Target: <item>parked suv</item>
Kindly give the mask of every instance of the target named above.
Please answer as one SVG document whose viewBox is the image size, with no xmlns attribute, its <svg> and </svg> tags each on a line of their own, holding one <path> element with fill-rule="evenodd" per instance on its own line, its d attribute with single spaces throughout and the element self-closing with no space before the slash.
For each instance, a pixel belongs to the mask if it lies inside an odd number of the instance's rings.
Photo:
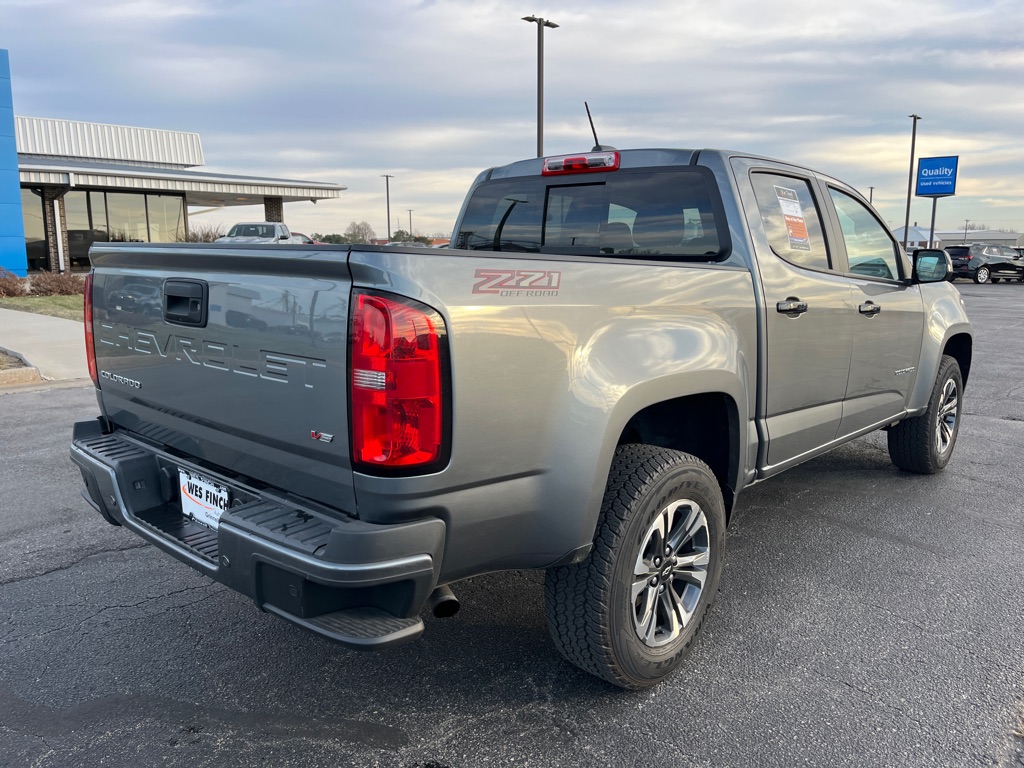
<svg viewBox="0 0 1024 768">
<path fill-rule="evenodd" d="M 1001 279 L 1009 280 L 1014 279 L 1024 283 L 1024 258 L 1012 247 L 993 244 L 976 243 L 968 245 L 953 245 L 944 247 L 952 261 L 954 277 L 971 278 L 976 283 L 997 282 Z"/>
</svg>

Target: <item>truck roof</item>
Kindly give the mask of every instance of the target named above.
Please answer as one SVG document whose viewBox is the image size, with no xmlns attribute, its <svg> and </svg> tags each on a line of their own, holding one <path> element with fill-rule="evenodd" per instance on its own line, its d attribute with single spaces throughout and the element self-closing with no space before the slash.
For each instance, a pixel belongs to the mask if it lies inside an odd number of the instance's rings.
<svg viewBox="0 0 1024 768">
<path fill-rule="evenodd" d="M 694 164 L 698 156 L 713 154 L 725 159 L 738 156 L 763 160 L 773 163 L 784 163 L 791 166 L 804 167 L 799 163 L 795 163 L 750 152 L 709 148 L 699 149 L 677 148 L 651 148 L 617 149 L 610 147 L 603 147 L 599 149 L 591 149 L 569 155 L 554 155 L 550 157 L 582 156 L 602 151 L 617 152 L 620 158 L 619 169 L 674 166 L 682 166 Z M 481 174 L 479 181 L 540 174 L 546 158 L 531 158 L 491 168 Z"/>
</svg>

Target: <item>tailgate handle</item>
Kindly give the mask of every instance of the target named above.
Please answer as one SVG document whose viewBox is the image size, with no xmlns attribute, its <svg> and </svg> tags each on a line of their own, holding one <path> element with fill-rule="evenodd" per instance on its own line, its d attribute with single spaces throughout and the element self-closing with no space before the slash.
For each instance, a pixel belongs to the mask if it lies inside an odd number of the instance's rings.
<svg viewBox="0 0 1024 768">
<path fill-rule="evenodd" d="M 205 327 L 207 323 L 208 299 L 208 285 L 205 281 L 186 279 L 171 279 L 164 282 L 163 318 L 166 322 L 174 324 L 195 327 Z"/>
</svg>

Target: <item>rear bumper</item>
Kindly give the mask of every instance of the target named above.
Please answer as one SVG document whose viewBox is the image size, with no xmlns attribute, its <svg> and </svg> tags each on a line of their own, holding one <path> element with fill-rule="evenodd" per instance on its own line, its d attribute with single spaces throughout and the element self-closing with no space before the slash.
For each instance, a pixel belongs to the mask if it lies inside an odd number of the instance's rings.
<svg viewBox="0 0 1024 768">
<path fill-rule="evenodd" d="M 377 525 L 323 513 L 321 509 L 246 483 L 172 456 L 122 433 L 102 434 L 99 421 L 76 423 L 70 454 L 85 482 L 84 496 L 110 523 L 122 525 L 197 570 L 253 599 L 262 609 L 351 648 L 382 648 L 413 640 L 423 632 L 423 622 L 418 616 L 437 583 L 445 540 L 445 522 L 434 518 L 398 525 Z M 178 467 L 195 471 L 231 488 L 232 506 L 224 512 L 215 531 L 182 515 L 178 498 Z"/>
</svg>

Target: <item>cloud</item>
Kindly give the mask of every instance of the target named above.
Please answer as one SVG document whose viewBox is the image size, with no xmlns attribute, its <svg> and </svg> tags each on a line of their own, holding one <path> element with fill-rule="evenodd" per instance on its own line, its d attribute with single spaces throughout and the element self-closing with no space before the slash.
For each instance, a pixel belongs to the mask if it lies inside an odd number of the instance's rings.
<svg viewBox="0 0 1024 768">
<path fill-rule="evenodd" d="M 538 4 L 507 0 L 380 0 L 374 3 L 227 1 L 5 2 L 5 45 L 10 46 L 17 113 L 198 131 L 212 171 L 333 181 L 350 187 L 338 202 L 288 205 L 287 215 L 299 230 L 340 231 L 353 219 L 385 229 L 382 173 L 395 173 L 395 204 L 434 229 L 450 228 L 469 182 L 484 168 L 535 154 L 536 26 L 519 19 L 535 13 L 561 25 L 545 31 L 545 150 L 551 154 L 578 151 L 593 144 L 582 102 L 589 101 L 601 141 L 618 146 L 722 147 L 772 156 L 819 168 L 873 194 L 884 216 L 902 222 L 909 162 L 910 112 L 919 113 L 918 156 L 960 154 L 961 180 L 957 199 L 940 201 L 939 211 L 982 220 L 995 209 L 1024 230 L 1024 199 L 1012 181 L 1024 175 L 1024 104 L 1017 96 L 1024 73 L 1024 49 L 1015 37 L 1024 23 L 1024 4 L 1007 0 L 868 0 L 839 6 L 810 0 L 698 2 L 694 0 L 638 0 L 627 7 L 611 0 L 572 0 Z"/>
</svg>

